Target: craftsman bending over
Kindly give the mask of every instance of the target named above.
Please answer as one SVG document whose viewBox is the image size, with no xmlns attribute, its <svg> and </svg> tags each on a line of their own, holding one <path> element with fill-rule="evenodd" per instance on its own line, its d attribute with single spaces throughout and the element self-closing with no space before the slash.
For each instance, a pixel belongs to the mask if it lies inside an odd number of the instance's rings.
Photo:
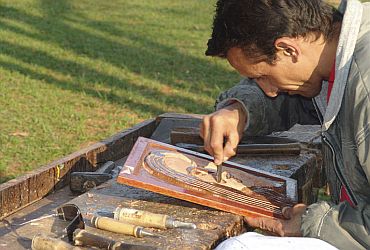
<svg viewBox="0 0 370 250">
<path fill-rule="evenodd" d="M 207 151 L 215 157 L 215 163 L 218 164 L 234 155 L 242 134 L 259 135 L 286 130 L 295 124 L 322 124 L 323 156 L 332 202 L 319 202 L 308 206 L 301 204 L 282 210 L 286 220 L 244 218 L 250 226 L 270 231 L 281 236 L 301 236 L 319 238 L 341 249 L 370 249 L 370 77 L 370 4 L 353 0 L 343 1 L 338 10 L 319 0 L 218 0 L 214 22 L 212 35 L 205 55 L 226 58 L 233 68 L 246 78 L 237 85 L 220 95 L 216 103 L 216 112 L 205 117 L 201 126 L 201 132 Z"/>
</svg>

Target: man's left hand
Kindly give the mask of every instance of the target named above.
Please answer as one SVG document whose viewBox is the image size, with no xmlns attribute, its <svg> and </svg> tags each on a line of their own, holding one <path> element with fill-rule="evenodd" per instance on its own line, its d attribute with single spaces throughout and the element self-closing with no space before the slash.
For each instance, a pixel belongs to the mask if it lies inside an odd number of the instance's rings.
<svg viewBox="0 0 370 250">
<path fill-rule="evenodd" d="M 267 231 L 280 236 L 302 236 L 300 229 L 301 225 L 301 218 L 302 214 L 306 211 L 307 206 L 304 204 L 298 204 L 293 207 L 285 207 L 281 210 L 285 219 L 273 219 L 260 217 L 256 218 L 245 217 L 244 219 L 249 226 Z"/>
</svg>

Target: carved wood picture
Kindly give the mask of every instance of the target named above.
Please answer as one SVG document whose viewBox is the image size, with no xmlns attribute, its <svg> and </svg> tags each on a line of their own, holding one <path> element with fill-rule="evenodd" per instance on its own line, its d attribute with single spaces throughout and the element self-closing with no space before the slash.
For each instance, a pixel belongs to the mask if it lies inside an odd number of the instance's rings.
<svg viewBox="0 0 370 250">
<path fill-rule="evenodd" d="M 223 164 L 222 180 L 217 184 L 216 179 L 216 167 L 211 156 L 191 151 L 142 137 L 139 137 L 127 159 L 116 181 L 120 183 L 144 189 L 199 204 L 246 216 L 258 216 L 282 218 L 281 209 L 286 206 L 292 206 L 297 200 L 297 186 L 295 180 L 266 172 L 228 161 Z"/>
</svg>

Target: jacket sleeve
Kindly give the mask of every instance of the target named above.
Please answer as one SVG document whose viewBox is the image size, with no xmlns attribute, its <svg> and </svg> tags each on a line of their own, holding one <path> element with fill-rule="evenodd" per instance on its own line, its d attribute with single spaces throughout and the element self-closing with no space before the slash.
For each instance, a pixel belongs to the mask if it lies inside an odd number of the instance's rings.
<svg viewBox="0 0 370 250">
<path fill-rule="evenodd" d="M 265 95 L 255 82 L 249 79 L 245 78 L 237 85 L 226 91 L 220 95 L 216 102 L 215 108 L 218 110 L 228 105 L 232 100 L 242 102 L 247 113 L 247 119 L 246 134 L 253 135 L 265 135 L 275 131 L 282 131 L 287 130 L 297 123 L 304 125 L 305 124 L 319 124 L 319 119 L 314 107 L 311 99 L 305 98 L 297 95 L 291 96 L 283 93 L 274 98 L 271 98 Z"/>
<path fill-rule="evenodd" d="M 370 107 L 368 87 L 370 84 L 370 78 L 362 74 L 357 73 L 355 78 L 352 78 L 352 84 L 347 86 L 346 96 L 344 104 L 345 118 L 351 121 L 347 123 L 347 130 L 352 130 L 350 134 L 341 138 L 343 154 L 346 154 L 348 160 L 344 162 L 347 167 L 352 166 L 348 171 L 344 172 L 351 180 L 352 185 L 356 187 L 356 197 L 357 207 L 352 207 L 348 202 L 343 202 L 336 205 L 332 203 L 323 202 L 310 205 L 306 214 L 302 216 L 302 221 L 301 230 L 304 236 L 319 238 L 341 249 L 370 249 L 370 149 Z M 352 62 L 353 67 L 357 67 L 356 61 Z"/>
<path fill-rule="evenodd" d="M 319 203 L 315 203 L 309 206 L 306 212 L 302 217 L 302 222 L 301 229 L 303 236 L 317 238 L 321 239 L 341 249 L 370 249 L 370 244 L 369 228 L 370 224 L 370 206 L 364 202 L 360 202 L 354 209 L 348 202 L 343 202 L 337 205 L 329 202 L 321 202 Z"/>
</svg>

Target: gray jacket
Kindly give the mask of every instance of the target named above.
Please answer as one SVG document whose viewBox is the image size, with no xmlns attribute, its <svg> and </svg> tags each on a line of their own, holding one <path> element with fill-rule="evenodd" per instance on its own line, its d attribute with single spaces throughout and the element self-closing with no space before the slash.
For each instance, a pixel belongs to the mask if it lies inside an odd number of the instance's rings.
<svg viewBox="0 0 370 250">
<path fill-rule="evenodd" d="M 324 163 L 332 196 L 332 202 L 321 202 L 310 205 L 307 211 L 302 217 L 301 231 L 304 236 L 319 238 L 330 243 L 340 249 L 370 249 L 370 101 L 370 3 L 362 4 L 355 0 L 344 1 L 341 7 L 344 14 L 336 61 L 336 77 L 329 104 L 326 108 L 322 97 L 326 94 L 327 83 L 323 82 L 323 89 L 319 96 L 311 100 L 297 95 L 293 96 L 282 94 L 275 98 L 268 98 L 255 83 L 248 79 L 244 79 L 236 86 L 221 94 L 216 103 L 217 110 L 228 104 L 230 99 L 235 99 L 243 103 L 248 114 L 247 134 L 259 135 L 288 129 L 295 124 L 322 124 L 323 149 Z M 340 188 L 343 183 L 355 207 L 351 207 L 348 202 L 339 202 Z"/>
</svg>

